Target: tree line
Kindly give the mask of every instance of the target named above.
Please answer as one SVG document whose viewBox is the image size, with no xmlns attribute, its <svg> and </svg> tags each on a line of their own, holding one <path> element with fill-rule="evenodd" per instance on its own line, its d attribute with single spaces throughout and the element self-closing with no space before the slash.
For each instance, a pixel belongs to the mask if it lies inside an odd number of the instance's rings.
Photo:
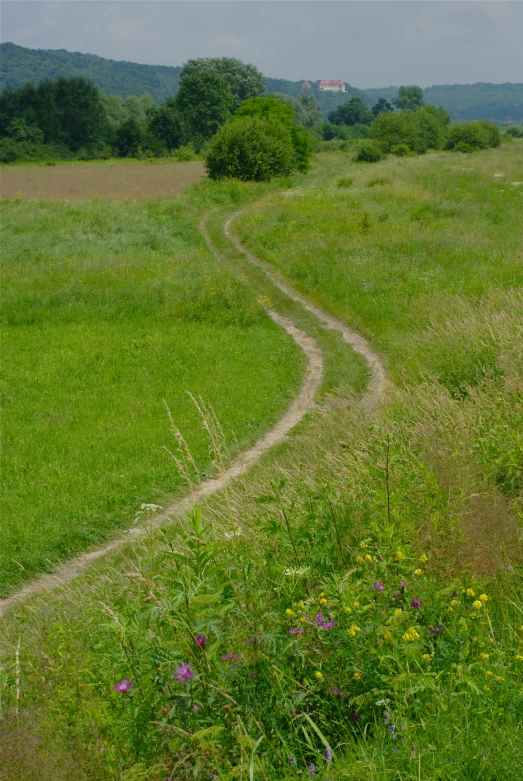
<svg viewBox="0 0 523 781">
<path fill-rule="evenodd" d="M 417 86 L 402 86 L 392 101 L 380 97 L 370 109 L 358 95 L 352 97 L 329 114 L 327 123 L 322 120 L 320 107 L 309 89 L 294 96 L 282 94 L 266 95 L 264 75 L 255 67 L 232 58 L 201 58 L 188 61 L 181 70 L 179 91 L 158 106 L 150 96 L 122 98 L 105 95 L 90 81 L 82 77 L 47 79 L 36 86 L 30 83 L 17 90 L 5 89 L 0 95 L 0 161 L 107 158 L 114 155 L 124 157 L 159 157 L 172 154 L 178 159 L 192 159 L 196 153 L 206 158 L 210 175 L 257 179 L 307 170 L 313 145 L 325 141 L 368 140 L 361 145 L 360 159 L 370 161 L 390 152 L 396 154 L 420 154 L 432 149 L 452 148 L 467 151 L 499 144 L 499 131 L 487 121 L 451 126 L 449 113 L 433 105 L 425 105 L 421 88 Z"/>
</svg>

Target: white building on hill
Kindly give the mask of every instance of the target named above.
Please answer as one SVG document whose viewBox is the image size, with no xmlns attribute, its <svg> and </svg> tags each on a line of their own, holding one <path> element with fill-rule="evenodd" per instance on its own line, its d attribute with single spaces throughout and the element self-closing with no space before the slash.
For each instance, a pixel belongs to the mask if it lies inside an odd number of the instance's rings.
<svg viewBox="0 0 523 781">
<path fill-rule="evenodd" d="M 323 92 L 346 92 L 345 83 L 339 80 L 319 80 L 319 90 Z"/>
</svg>

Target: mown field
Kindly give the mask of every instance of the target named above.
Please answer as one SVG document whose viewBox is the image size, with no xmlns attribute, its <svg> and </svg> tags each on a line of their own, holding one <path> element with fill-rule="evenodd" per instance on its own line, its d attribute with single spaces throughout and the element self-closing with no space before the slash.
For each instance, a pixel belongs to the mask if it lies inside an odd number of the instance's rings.
<svg viewBox="0 0 523 781">
<path fill-rule="evenodd" d="M 235 220 L 235 229 L 246 245 L 321 306 L 354 325 L 372 341 L 387 362 L 394 386 L 375 415 L 363 415 L 351 388 L 339 388 L 334 400 L 247 479 L 157 536 L 139 540 L 65 591 L 37 598 L 7 616 L 2 647 L 5 779 L 118 779 L 124 781 L 203 779 L 304 779 L 371 781 L 519 781 L 523 774 L 523 567 L 521 542 L 523 509 L 523 185 L 523 148 L 515 145 L 472 155 L 440 153 L 365 166 L 354 164 L 348 154 L 317 156 L 312 174 L 300 179 L 295 188 L 269 193 Z M 260 279 L 246 271 L 250 286 Z M 236 269 L 242 258 L 230 255 Z"/>
<path fill-rule="evenodd" d="M 253 441 L 287 405 L 300 381 L 303 358 L 295 346 L 268 318 L 253 292 L 235 281 L 206 248 L 196 226 L 199 211 L 209 205 L 201 195 L 189 200 L 150 200 L 127 204 L 112 200 L 28 201 L 22 198 L 3 201 L 3 425 L 2 534 L 0 593 L 8 593 L 16 584 L 91 545 L 99 543 L 123 526 L 133 526 L 142 502 L 164 505 L 169 495 L 185 486 L 163 447 L 173 447 L 165 403 L 188 442 L 203 475 L 211 466 L 210 446 L 189 393 L 211 405 L 222 424 L 230 451 Z M 127 168 L 117 170 L 117 180 Z"/>
<path fill-rule="evenodd" d="M 168 162 L 142 163 L 123 161 L 112 161 L 112 163 L 98 163 L 43 166 L 21 166 L 3 169 L 1 173 L 1 197 L 6 198 L 20 197 L 45 200 L 58 199 L 97 198 L 138 199 L 161 197 L 171 197 L 179 194 L 205 176 L 205 167 L 203 162 Z"/>
</svg>

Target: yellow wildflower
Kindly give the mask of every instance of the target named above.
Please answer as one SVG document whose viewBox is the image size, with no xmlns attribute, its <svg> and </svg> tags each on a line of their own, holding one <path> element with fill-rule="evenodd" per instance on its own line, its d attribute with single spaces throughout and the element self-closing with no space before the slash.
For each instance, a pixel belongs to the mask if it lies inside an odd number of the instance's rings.
<svg viewBox="0 0 523 781">
<path fill-rule="evenodd" d="M 319 595 L 319 597 L 323 597 L 325 596 L 325 592 L 321 592 Z"/>
<path fill-rule="evenodd" d="M 357 556 L 356 557 L 356 561 L 358 564 L 362 564 L 363 562 L 363 558 L 359 555 Z"/>
<path fill-rule="evenodd" d="M 327 600 L 328 599 L 322 598 L 319 600 L 319 604 L 323 606 L 327 606 L 328 603 Z"/>
<path fill-rule="evenodd" d="M 353 604 L 353 606 L 355 609 L 359 608 L 360 605 L 359 602 L 355 601 Z"/>
<path fill-rule="evenodd" d="M 485 594 L 481 594 L 479 597 L 480 600 L 485 603 L 486 602 L 488 601 L 488 596 Z"/>
<path fill-rule="evenodd" d="M 475 600 L 472 604 L 472 606 L 475 610 L 479 611 L 482 608 L 483 604 L 484 603 L 479 600 Z"/>
<path fill-rule="evenodd" d="M 362 540 L 360 543 L 360 548 L 364 549 L 368 547 L 368 540 Z"/>
<path fill-rule="evenodd" d="M 518 661 L 523 661 L 523 655 L 517 654 L 515 658 L 517 662 Z"/>
<path fill-rule="evenodd" d="M 296 614 L 295 613 L 292 609 L 288 608 L 285 612 L 286 616 L 287 616 L 290 618 L 294 618 Z"/>
<path fill-rule="evenodd" d="M 357 631 L 358 632 L 362 630 L 357 626 L 357 625 L 353 623 L 351 627 L 347 632 L 348 635 L 352 637 L 356 636 Z"/>
<path fill-rule="evenodd" d="M 475 592 L 472 588 L 468 588 L 466 591 L 466 595 L 470 597 L 474 597 L 475 596 Z"/>
<path fill-rule="evenodd" d="M 320 671 L 316 671 L 314 674 L 315 678 L 318 680 L 324 679 L 323 678 L 323 673 Z"/>
<path fill-rule="evenodd" d="M 368 554 L 366 554 L 365 557 L 364 556 L 366 562 L 372 562 L 372 556 Z"/>
<path fill-rule="evenodd" d="M 358 681 L 362 679 L 362 677 L 361 673 L 357 672 L 355 672 L 353 676 L 355 680 L 359 680 Z"/>
<path fill-rule="evenodd" d="M 423 575 L 422 574 L 422 570 L 418 568 L 414 571 L 414 575 L 419 576 Z"/>
<path fill-rule="evenodd" d="M 403 616 L 403 612 L 401 609 L 397 608 L 398 609 L 395 609 L 393 613 L 393 617 L 397 619 L 401 618 Z"/>
<path fill-rule="evenodd" d="M 406 642 L 412 642 L 420 639 L 419 635 L 414 627 L 411 627 L 404 633 L 403 638 Z"/>
<path fill-rule="evenodd" d="M 301 600 L 298 604 L 298 606 L 300 609 L 304 609 L 305 607 L 305 603 L 302 601 Z"/>
<path fill-rule="evenodd" d="M 428 557 L 424 554 L 423 554 L 419 557 L 419 561 L 423 564 L 426 564 L 428 560 Z"/>
<path fill-rule="evenodd" d="M 486 671 L 485 675 L 487 676 L 485 677 L 491 678 L 489 677 L 493 677 L 494 674 L 490 671 Z"/>
<path fill-rule="evenodd" d="M 451 599 L 450 605 L 454 607 L 455 606 L 459 605 L 459 600 L 453 599 L 452 601 Z"/>
<path fill-rule="evenodd" d="M 390 642 L 393 640 L 393 636 L 391 632 L 390 631 L 386 631 L 384 635 L 384 639 L 386 642 Z"/>
<path fill-rule="evenodd" d="M 402 560 L 405 558 L 405 554 L 401 551 L 397 551 L 396 554 L 397 559 L 401 561 Z"/>
<path fill-rule="evenodd" d="M 523 632 L 523 624 L 520 628 L 520 631 Z"/>
<path fill-rule="evenodd" d="M 342 608 L 347 614 L 351 614 L 352 613 L 352 609 L 350 607 L 346 606 Z"/>
<path fill-rule="evenodd" d="M 486 691 L 490 691 L 490 686 L 489 688 L 486 684 L 484 687 L 485 692 Z"/>
<path fill-rule="evenodd" d="M 422 655 L 422 659 L 425 661 L 430 661 L 432 657 L 431 656 L 430 654 L 426 653 Z"/>
<path fill-rule="evenodd" d="M 482 660 L 488 660 L 490 659 L 490 655 L 486 653 L 481 653 L 480 656 Z"/>
</svg>

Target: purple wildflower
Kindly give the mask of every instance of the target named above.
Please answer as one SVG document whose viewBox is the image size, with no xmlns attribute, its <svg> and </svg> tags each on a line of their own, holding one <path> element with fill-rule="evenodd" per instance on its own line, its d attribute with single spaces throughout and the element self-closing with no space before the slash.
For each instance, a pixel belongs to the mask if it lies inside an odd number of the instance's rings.
<svg viewBox="0 0 523 781">
<path fill-rule="evenodd" d="M 330 693 L 334 695 L 334 696 L 343 697 L 345 696 L 343 692 L 338 688 L 335 687 L 330 690 Z"/>
<path fill-rule="evenodd" d="M 427 627 L 427 632 L 434 633 L 441 633 L 444 631 L 444 627 L 440 625 L 438 626 L 431 626 Z"/>
<path fill-rule="evenodd" d="M 315 772 L 316 769 L 314 764 L 311 764 L 309 767 L 310 774 L 312 778 L 314 778 Z"/>
<path fill-rule="evenodd" d="M 398 753 L 398 751 L 399 751 L 397 746 L 394 746 L 393 749 L 394 753 Z"/>
<path fill-rule="evenodd" d="M 390 728 L 390 734 L 392 739 L 395 740 L 396 726 L 395 724 L 391 724 L 389 730 Z"/>
<path fill-rule="evenodd" d="M 406 591 L 407 587 L 406 581 L 405 580 L 401 580 L 400 584 L 402 593 Z"/>
<path fill-rule="evenodd" d="M 178 666 L 172 675 L 178 683 L 184 683 L 193 679 L 194 675 L 194 671 L 192 669 L 191 663 L 185 662 Z"/>
<path fill-rule="evenodd" d="M 134 686 L 134 682 L 124 679 L 113 686 L 114 690 L 119 693 L 124 694 L 128 693 Z"/>
<path fill-rule="evenodd" d="M 335 622 L 331 620 L 329 620 L 322 625 L 322 629 L 323 628 L 327 630 L 330 630 L 336 626 Z"/>
<path fill-rule="evenodd" d="M 234 659 L 234 655 L 232 652 L 228 652 L 227 654 L 221 656 L 221 659 L 224 661 L 231 661 Z"/>
<path fill-rule="evenodd" d="M 317 614 L 315 620 L 317 625 L 321 627 L 323 624 L 323 615 L 321 612 Z"/>
<path fill-rule="evenodd" d="M 386 709 L 383 713 L 383 715 L 386 725 L 390 720 L 390 714 Z"/>
<path fill-rule="evenodd" d="M 194 704 L 193 703 L 192 709 L 195 711 L 199 711 L 199 709 L 200 709 L 198 705 Z"/>
<path fill-rule="evenodd" d="M 331 761 L 332 757 L 332 751 L 330 747 L 328 746 L 326 746 L 325 751 L 326 756 L 325 763 L 326 765 Z"/>
<path fill-rule="evenodd" d="M 415 598 L 413 598 L 411 603 L 411 607 L 415 608 L 419 608 L 421 606 L 421 602 L 419 599 Z"/>
<path fill-rule="evenodd" d="M 291 754 L 288 759 L 289 763 L 291 766 L 295 766 L 296 762 L 294 756 Z"/>
<path fill-rule="evenodd" d="M 206 644 L 207 640 L 206 636 L 202 635 L 200 635 L 196 637 L 196 643 L 201 647 L 202 647 Z"/>
<path fill-rule="evenodd" d="M 321 612 L 316 615 L 315 622 L 319 627 L 325 629 L 330 630 L 337 624 L 331 620 L 325 621 L 322 613 Z"/>
<path fill-rule="evenodd" d="M 287 631 L 291 635 L 299 635 L 303 634 L 303 629 L 301 628 L 293 628 Z"/>
<path fill-rule="evenodd" d="M 352 712 L 350 716 L 351 720 L 354 722 L 358 721 L 362 718 L 361 714 L 360 714 L 356 712 Z"/>
<path fill-rule="evenodd" d="M 253 638 L 248 638 L 247 641 L 249 643 L 254 643 L 255 641 L 255 639 Z"/>
<path fill-rule="evenodd" d="M 384 589 L 384 584 L 381 582 L 376 582 L 373 584 L 373 588 L 381 593 L 383 593 Z"/>
</svg>

